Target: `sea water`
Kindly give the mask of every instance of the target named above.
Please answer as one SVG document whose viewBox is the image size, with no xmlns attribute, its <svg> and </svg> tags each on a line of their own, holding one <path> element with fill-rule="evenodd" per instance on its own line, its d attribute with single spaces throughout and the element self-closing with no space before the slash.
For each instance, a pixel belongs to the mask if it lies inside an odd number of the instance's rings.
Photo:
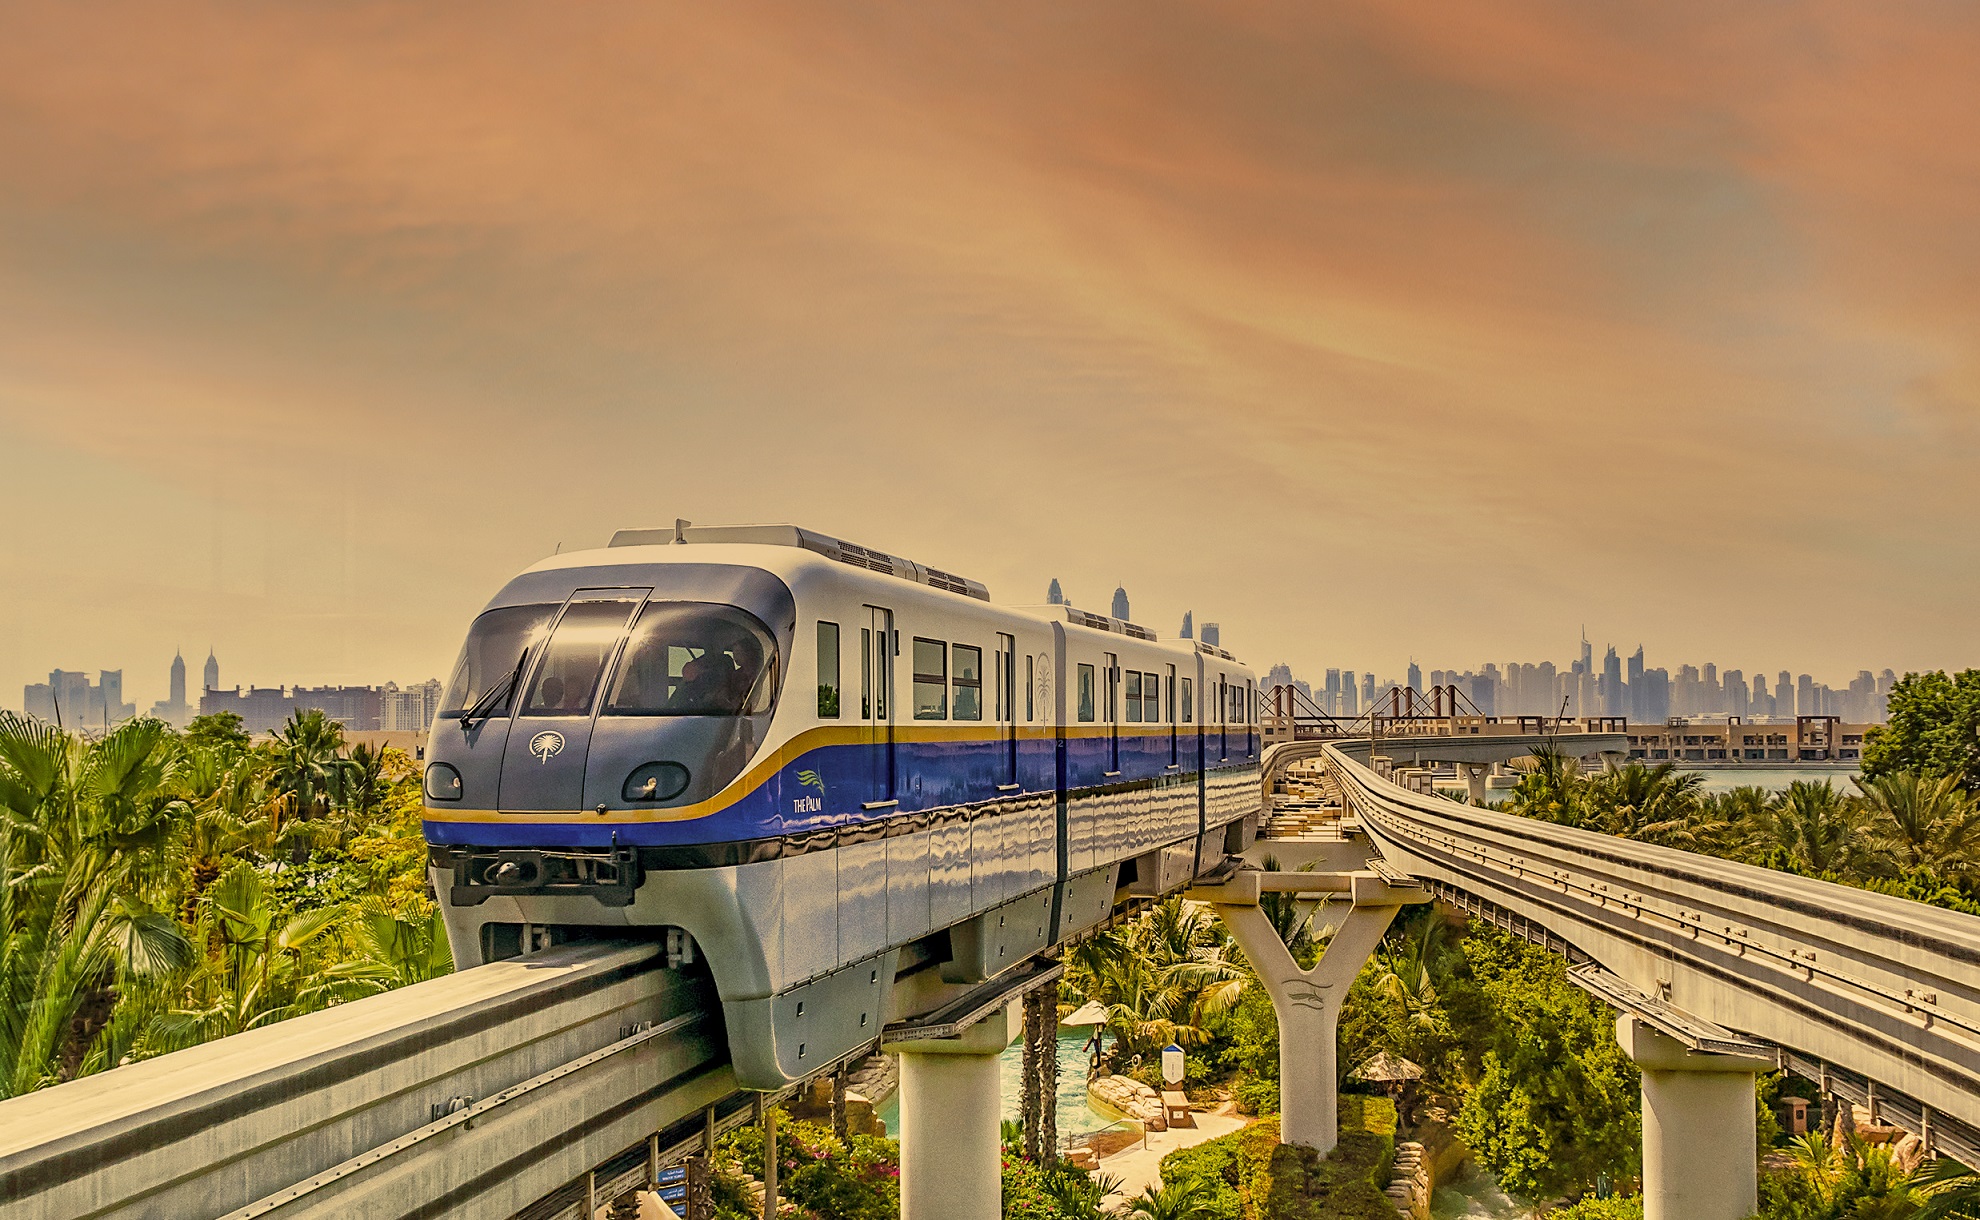
<svg viewBox="0 0 1980 1220">
<path fill-rule="evenodd" d="M 1055 1118 L 1058 1136 L 1062 1142 L 1069 1136 L 1085 1135 L 1121 1124 L 1095 1110 L 1089 1104 L 1086 1089 L 1088 1056 L 1083 1049 L 1090 1037 L 1090 1031 L 1061 1029 L 1058 1038 L 1058 1086 Z M 1005 1120 L 1019 1120 L 1022 1095 L 1022 1044 L 1020 1039 L 1000 1055 L 1000 1083 Z M 885 1123 L 889 1136 L 899 1135 L 899 1100 L 897 1091 L 878 1106 L 877 1114 Z"/>
</svg>

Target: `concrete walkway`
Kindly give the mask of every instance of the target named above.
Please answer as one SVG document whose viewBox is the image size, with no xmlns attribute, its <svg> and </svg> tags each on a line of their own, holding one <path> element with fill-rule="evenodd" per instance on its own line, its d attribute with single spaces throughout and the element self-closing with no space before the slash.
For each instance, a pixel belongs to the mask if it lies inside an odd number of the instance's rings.
<svg viewBox="0 0 1980 1220">
<path fill-rule="evenodd" d="M 1108 1197 L 1103 1206 L 1111 1211 L 1126 1200 L 1139 1197 L 1147 1186 L 1160 1186 L 1160 1161 L 1167 1154 L 1180 1148 L 1189 1147 L 1237 1131 L 1252 1121 L 1225 1108 L 1216 1113 L 1193 1113 L 1195 1126 L 1147 1133 L 1145 1150 L 1140 1142 L 1099 1161 L 1099 1171 L 1122 1178 L 1122 1186 L 1118 1192 Z"/>
</svg>

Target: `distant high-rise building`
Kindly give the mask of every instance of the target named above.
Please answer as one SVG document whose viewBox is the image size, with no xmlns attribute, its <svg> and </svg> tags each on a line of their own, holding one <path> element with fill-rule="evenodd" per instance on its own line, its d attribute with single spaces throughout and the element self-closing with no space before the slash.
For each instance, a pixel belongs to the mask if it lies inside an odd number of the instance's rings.
<svg viewBox="0 0 1980 1220">
<path fill-rule="evenodd" d="M 1365 706 L 1373 707 L 1376 697 L 1376 680 L 1374 672 L 1370 671 L 1363 678 L 1362 701 Z"/>
<path fill-rule="evenodd" d="M 1419 666 L 1412 658 L 1408 664 L 1407 673 L 1407 685 L 1419 691 L 1423 690 L 1422 672 Z"/>
<path fill-rule="evenodd" d="M 1130 603 L 1124 587 L 1117 587 L 1113 595 L 1111 611 L 1112 617 L 1124 621 L 1131 621 Z"/>
<path fill-rule="evenodd" d="M 154 703 L 150 711 L 151 717 L 182 728 L 190 722 L 192 708 L 186 702 L 186 666 L 181 653 L 176 651 L 170 671 L 170 694 L 167 699 Z"/>
<path fill-rule="evenodd" d="M 1628 714 L 1623 683 L 1623 669 L 1621 659 L 1613 646 L 1609 646 L 1605 653 L 1603 668 L 1603 714 L 1610 716 L 1624 716 Z"/>
<path fill-rule="evenodd" d="M 122 670 L 101 670 L 97 684 L 92 685 L 88 674 L 78 671 L 53 670 L 45 684 L 30 684 L 24 687 L 23 709 L 26 714 L 73 731 L 101 733 L 135 717 L 136 707 L 122 700 Z"/>
<path fill-rule="evenodd" d="M 1723 675 L 1723 712 L 1732 716 L 1746 717 L 1749 713 L 1748 691 L 1743 670 L 1727 669 Z"/>
<path fill-rule="evenodd" d="M 203 690 L 218 690 L 220 678 L 219 662 L 211 647 L 203 671 Z"/>
<path fill-rule="evenodd" d="M 1179 639 L 1193 639 L 1193 612 L 1186 610 L 1181 623 L 1179 634 Z"/>
<path fill-rule="evenodd" d="M 1360 714 L 1355 672 L 1350 670 L 1343 673 L 1340 701 L 1341 705 L 1337 714 L 1348 717 L 1354 717 Z"/>
<path fill-rule="evenodd" d="M 1788 671 L 1783 670 L 1778 673 L 1773 696 L 1774 705 L 1773 714 L 1777 716 L 1794 716 L 1794 690 L 1792 678 Z"/>
<path fill-rule="evenodd" d="M 1795 715 L 1802 716 L 1823 714 L 1818 708 L 1812 676 L 1804 673 L 1798 676 L 1796 684 L 1796 694 Z"/>
<path fill-rule="evenodd" d="M 1587 638 L 1584 625 L 1580 642 L 1580 672 L 1589 673 L 1593 671 L 1593 661 L 1592 646 Z"/>
<path fill-rule="evenodd" d="M 1212 647 L 1220 647 L 1220 624 L 1213 622 L 1206 622 L 1202 628 L 1201 641 Z"/>
</svg>

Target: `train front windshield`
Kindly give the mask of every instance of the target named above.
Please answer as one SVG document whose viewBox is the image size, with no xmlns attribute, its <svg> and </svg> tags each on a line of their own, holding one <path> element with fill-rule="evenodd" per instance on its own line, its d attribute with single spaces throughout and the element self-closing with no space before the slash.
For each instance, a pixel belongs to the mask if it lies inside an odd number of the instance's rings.
<svg viewBox="0 0 1980 1220">
<path fill-rule="evenodd" d="M 710 603 L 654 602 L 644 607 L 633 627 L 601 714 L 609 716 L 749 716 L 770 712 L 776 689 L 776 648 L 769 634 L 753 616 L 733 607 Z"/>
</svg>

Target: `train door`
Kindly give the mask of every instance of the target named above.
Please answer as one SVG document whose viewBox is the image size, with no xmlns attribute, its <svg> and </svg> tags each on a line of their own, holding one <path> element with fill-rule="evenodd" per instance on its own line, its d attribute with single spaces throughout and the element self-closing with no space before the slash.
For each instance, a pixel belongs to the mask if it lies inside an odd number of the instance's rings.
<svg viewBox="0 0 1980 1220">
<path fill-rule="evenodd" d="M 1230 688 L 1226 675 L 1219 673 L 1216 688 L 1217 693 L 1219 736 L 1219 761 L 1227 761 L 1229 756 L 1229 727 L 1231 712 Z"/>
<path fill-rule="evenodd" d="M 998 633 L 997 640 L 995 683 L 996 689 L 995 704 L 1001 738 L 999 791 L 1015 791 L 1019 786 L 1017 771 L 1018 747 L 1015 639 L 1011 635 Z"/>
<path fill-rule="evenodd" d="M 1106 773 L 1108 777 L 1118 776 L 1121 769 L 1119 753 L 1119 699 L 1120 673 L 1117 654 L 1104 653 L 1105 669 L 1104 679 L 1105 687 L 1104 702 L 1105 718 L 1108 724 L 1109 744 L 1109 762 Z"/>
<path fill-rule="evenodd" d="M 581 589 L 571 596 L 529 674 L 521 697 L 515 700 L 516 717 L 505 746 L 499 794 L 501 809 L 534 812 L 575 812 L 583 807 L 585 767 L 599 687 L 622 643 L 629 621 L 649 589 Z"/>
<path fill-rule="evenodd" d="M 1177 671 L 1174 665 L 1167 666 L 1166 684 L 1165 715 L 1168 722 L 1171 740 L 1170 760 L 1169 767 L 1173 769 L 1180 769 L 1179 728 L 1177 720 Z"/>
<path fill-rule="evenodd" d="M 895 744 L 893 731 L 892 662 L 895 649 L 892 611 L 868 605 L 866 623 L 861 626 L 861 740 L 867 765 L 867 793 L 861 805 L 868 809 L 888 807 L 896 802 Z"/>
</svg>

